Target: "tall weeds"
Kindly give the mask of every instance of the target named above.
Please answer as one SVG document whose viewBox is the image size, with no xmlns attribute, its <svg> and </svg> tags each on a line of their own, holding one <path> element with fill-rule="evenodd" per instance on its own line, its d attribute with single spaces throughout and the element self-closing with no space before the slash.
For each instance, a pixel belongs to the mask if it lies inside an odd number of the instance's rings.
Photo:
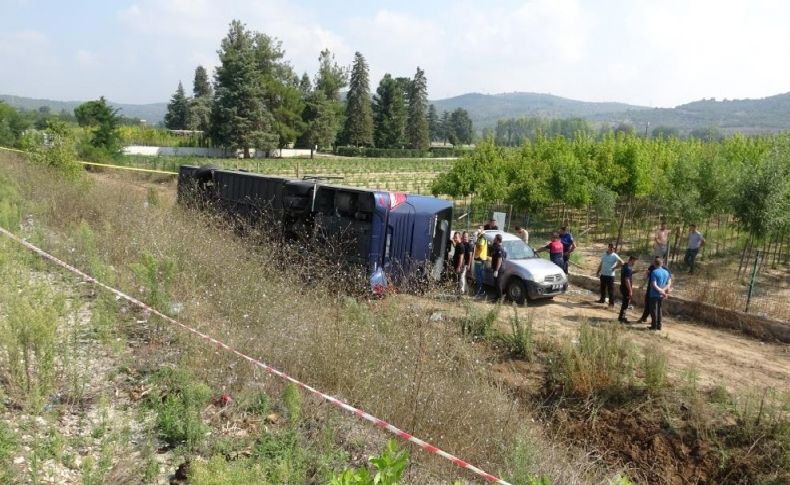
<svg viewBox="0 0 790 485">
<path fill-rule="evenodd" d="M 507 471 L 503 458 L 514 442 L 514 426 L 530 436 L 543 459 L 532 472 L 547 475 L 561 483 L 580 483 L 597 474 L 587 457 L 570 455 L 548 443 L 526 417 L 513 408 L 512 398 L 493 382 L 480 351 L 452 329 L 432 324 L 422 308 L 405 304 L 396 297 L 377 302 L 349 300 L 333 266 L 302 256 L 299 246 L 271 241 L 267 227 L 247 231 L 242 238 L 207 216 L 167 204 L 146 204 L 146 193 L 132 185 L 120 185 L 110 179 L 87 186 L 57 180 L 52 171 L 20 163 L 8 163 L 8 173 L 18 181 L 22 212 L 32 216 L 45 249 L 68 261 L 74 261 L 78 238 L 73 228 L 87 225 L 92 233 L 98 266 L 114 275 L 116 285 L 168 309 L 176 302 L 183 306 L 179 318 L 241 350 L 359 406 L 487 469 Z M 191 345 L 184 339 L 189 352 L 183 363 L 223 389 L 243 390 L 256 371 L 227 354 L 206 350 L 199 341 Z M 444 476 L 456 474 L 424 454 L 414 454 L 414 460 Z M 486 315 L 471 333 L 483 334 L 491 317 Z M 410 377 L 417 361 L 422 377 L 420 385 Z"/>
</svg>

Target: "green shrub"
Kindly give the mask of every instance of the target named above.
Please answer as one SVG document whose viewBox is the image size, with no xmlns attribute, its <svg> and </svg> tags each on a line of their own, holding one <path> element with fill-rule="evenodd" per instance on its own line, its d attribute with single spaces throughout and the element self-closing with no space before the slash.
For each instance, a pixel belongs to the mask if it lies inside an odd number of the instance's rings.
<svg viewBox="0 0 790 485">
<path fill-rule="evenodd" d="M 467 304 L 466 311 L 466 315 L 461 318 L 461 331 L 462 335 L 474 338 L 486 338 L 490 333 L 490 331 L 497 319 L 500 307 L 497 305 L 485 312 L 481 312 Z"/>
<path fill-rule="evenodd" d="M 533 323 L 531 314 L 525 321 L 520 318 L 516 307 L 514 307 L 514 315 L 510 318 L 511 328 L 511 334 L 504 337 L 505 342 L 508 344 L 512 353 L 527 360 L 531 360 L 534 349 Z"/>
<path fill-rule="evenodd" d="M 666 353 L 660 345 L 654 342 L 644 348 L 644 354 L 642 362 L 642 368 L 644 375 L 644 381 L 647 388 L 650 393 L 657 394 L 666 386 L 667 380 L 668 357 Z"/>
<path fill-rule="evenodd" d="M 6 313 L 0 316 L 0 346 L 7 355 L 9 388 L 14 387 L 27 403 L 36 407 L 45 396 L 53 389 L 55 376 L 55 361 L 57 330 L 57 325 L 65 310 L 65 296 L 61 293 L 55 292 L 46 284 L 26 281 L 20 278 L 17 282 L 19 289 L 12 288 L 13 298 L 8 295 Z"/>
<path fill-rule="evenodd" d="M 633 346 L 625 337 L 621 329 L 613 325 L 608 325 L 602 328 L 594 328 L 586 322 L 582 322 L 578 334 L 578 344 L 566 343 L 561 350 L 561 354 L 553 369 L 554 377 L 562 382 L 566 391 L 582 397 L 590 397 L 601 394 L 605 397 L 618 397 L 631 381 L 633 374 L 633 365 L 634 357 Z"/>
<path fill-rule="evenodd" d="M 214 455 L 207 462 L 197 461 L 190 462 L 189 483 L 197 485 L 248 485 L 262 483 L 270 483 L 262 466 L 251 459 L 239 459 L 228 462 L 223 455 Z"/>
<path fill-rule="evenodd" d="M 171 445 L 184 445 L 189 449 L 197 449 L 208 431 L 208 427 L 203 421 L 201 415 L 211 396 L 211 391 L 209 387 L 202 383 L 195 382 L 190 372 L 182 368 L 175 369 L 165 368 L 156 374 L 152 379 L 161 389 L 162 393 L 158 395 L 153 394 L 148 400 L 149 405 L 156 413 L 155 423 L 160 436 Z"/>
<path fill-rule="evenodd" d="M 401 483 L 402 478 L 409 460 L 409 455 L 408 451 L 399 449 L 395 440 L 389 440 L 385 448 L 380 455 L 369 460 L 375 470 L 375 475 L 371 476 L 371 472 L 367 469 L 363 468 L 359 469 L 347 469 L 341 474 L 332 478 L 331 485 L 396 485 Z"/>
<path fill-rule="evenodd" d="M 282 393 L 281 399 L 286 410 L 291 426 L 296 426 L 300 418 L 302 402 L 302 397 L 301 393 L 296 385 L 292 383 L 288 383 L 285 387 Z"/>
<path fill-rule="evenodd" d="M 0 483 L 10 483 L 14 482 L 13 478 L 14 472 L 11 462 L 11 458 L 18 448 L 18 439 L 15 432 L 5 422 L 0 422 Z"/>
<path fill-rule="evenodd" d="M 166 257 L 159 260 L 154 256 L 148 252 L 144 252 L 141 257 L 141 262 L 131 264 L 131 268 L 137 280 L 146 289 L 147 295 L 147 303 L 152 307 L 165 313 L 169 312 L 168 306 L 170 285 L 175 274 L 176 269 L 175 260 Z"/>
<path fill-rule="evenodd" d="M 19 206 L 19 194 L 16 184 L 6 176 L 0 175 L 0 227 L 13 231 L 19 228 L 21 221 L 21 210 Z"/>
</svg>

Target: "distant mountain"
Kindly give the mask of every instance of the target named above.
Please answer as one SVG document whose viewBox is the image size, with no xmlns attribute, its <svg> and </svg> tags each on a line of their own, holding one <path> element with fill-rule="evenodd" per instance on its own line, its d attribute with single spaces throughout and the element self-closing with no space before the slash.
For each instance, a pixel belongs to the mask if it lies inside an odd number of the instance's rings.
<svg viewBox="0 0 790 485">
<path fill-rule="evenodd" d="M 3 101 L 12 106 L 27 110 L 38 110 L 39 107 L 48 106 L 52 114 L 57 114 L 64 110 L 72 115 L 75 107 L 83 103 L 85 101 L 59 101 L 0 94 L 0 101 Z M 137 104 L 126 104 L 109 101 L 110 105 L 119 109 L 119 114 L 131 118 L 143 119 L 152 124 L 162 121 L 167 110 L 167 103 Z"/>
<path fill-rule="evenodd" d="M 790 93 L 784 93 L 759 99 L 731 100 L 716 101 L 715 99 L 697 101 L 681 105 L 674 108 L 631 109 L 621 112 L 597 114 L 587 118 L 593 121 L 601 121 L 615 124 L 626 123 L 633 125 L 640 131 L 649 125 L 650 129 L 660 126 L 677 128 L 683 134 L 695 129 L 717 128 L 721 133 L 749 133 L 772 132 L 790 130 Z"/>
<path fill-rule="evenodd" d="M 599 115 L 646 109 L 645 107 L 614 102 L 590 102 L 578 101 L 548 94 L 517 92 L 512 93 L 492 94 L 470 93 L 441 100 L 431 101 L 439 113 L 443 111 L 452 111 L 460 107 L 468 111 L 476 129 L 493 128 L 499 119 L 508 118 L 530 117 L 565 118 L 573 117 L 588 118 Z"/>
<path fill-rule="evenodd" d="M 463 108 L 468 111 L 477 131 L 494 127 L 499 119 L 535 116 L 550 118 L 580 117 L 595 123 L 615 125 L 622 123 L 633 125 L 639 133 L 659 126 L 674 128 L 684 134 L 692 130 L 714 128 L 723 133 L 754 133 L 790 130 L 790 92 L 755 100 L 702 100 L 681 105 L 674 108 L 653 108 L 614 102 L 584 102 L 547 94 L 519 92 L 496 94 L 469 93 L 445 99 L 431 101 L 439 112 Z M 163 121 L 167 103 L 137 104 L 110 103 L 124 116 L 143 119 L 153 124 Z M 71 113 L 80 101 L 58 101 L 6 95 L 0 95 L 0 99 L 16 107 L 31 110 L 48 105 L 52 113 L 58 113 L 63 109 Z"/>
</svg>

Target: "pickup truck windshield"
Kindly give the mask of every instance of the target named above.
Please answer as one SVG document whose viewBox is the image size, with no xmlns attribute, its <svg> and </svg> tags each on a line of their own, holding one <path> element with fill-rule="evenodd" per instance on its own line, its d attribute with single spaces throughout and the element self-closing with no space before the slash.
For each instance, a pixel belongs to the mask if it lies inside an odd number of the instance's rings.
<svg viewBox="0 0 790 485">
<path fill-rule="evenodd" d="M 527 259 L 536 257 L 536 255 L 532 249 L 521 240 L 508 240 L 503 242 L 503 246 L 507 254 L 507 259 L 515 260 L 520 259 Z"/>
</svg>

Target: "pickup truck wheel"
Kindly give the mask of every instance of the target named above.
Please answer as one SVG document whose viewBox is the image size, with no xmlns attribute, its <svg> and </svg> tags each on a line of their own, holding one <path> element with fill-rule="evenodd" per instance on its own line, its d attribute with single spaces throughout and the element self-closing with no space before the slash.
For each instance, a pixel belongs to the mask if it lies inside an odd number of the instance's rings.
<svg viewBox="0 0 790 485">
<path fill-rule="evenodd" d="M 513 277 L 508 283 L 506 290 L 507 295 L 510 300 L 518 304 L 522 304 L 526 301 L 527 295 L 527 289 L 525 283 L 519 278 Z"/>
</svg>

